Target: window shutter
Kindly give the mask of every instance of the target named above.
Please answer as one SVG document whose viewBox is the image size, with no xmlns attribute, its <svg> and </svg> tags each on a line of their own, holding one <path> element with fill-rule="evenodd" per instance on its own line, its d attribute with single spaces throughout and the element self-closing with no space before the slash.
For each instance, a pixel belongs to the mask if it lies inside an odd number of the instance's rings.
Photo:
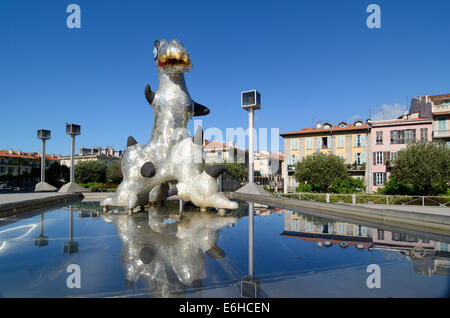
<svg viewBox="0 0 450 318">
<path fill-rule="evenodd" d="M 365 136 L 363 133 L 361 136 L 361 147 L 365 147 Z"/>
<path fill-rule="evenodd" d="M 383 173 L 383 186 L 386 182 L 387 178 L 387 173 Z"/>
<path fill-rule="evenodd" d="M 363 151 L 361 154 L 361 164 L 364 164 L 366 162 L 365 159 L 365 154 Z"/>
<path fill-rule="evenodd" d="M 373 173 L 373 186 L 376 186 L 377 185 L 376 180 L 376 173 Z"/>
<path fill-rule="evenodd" d="M 386 152 L 385 164 L 386 163 L 388 159 L 389 161 L 391 159 L 390 155 L 391 157 L 391 152 L 387 151 L 389 152 Z"/>
<path fill-rule="evenodd" d="M 376 163 L 376 152 L 373 152 L 373 164 L 375 167 Z"/>
<path fill-rule="evenodd" d="M 356 141 L 357 143 L 356 135 L 353 135 L 353 147 L 356 147 Z"/>
</svg>

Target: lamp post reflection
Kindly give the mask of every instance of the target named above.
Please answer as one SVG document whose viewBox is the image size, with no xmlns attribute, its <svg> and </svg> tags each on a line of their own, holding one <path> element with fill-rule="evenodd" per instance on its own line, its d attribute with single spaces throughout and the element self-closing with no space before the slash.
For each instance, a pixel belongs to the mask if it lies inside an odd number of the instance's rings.
<svg viewBox="0 0 450 318">
<path fill-rule="evenodd" d="M 40 234 L 39 236 L 35 238 L 35 246 L 37 247 L 41 247 L 48 246 L 48 236 L 45 236 L 44 233 L 44 215 L 42 212 L 40 215 Z"/>
<path fill-rule="evenodd" d="M 74 241 L 73 240 L 73 207 L 74 206 L 70 205 L 69 224 L 69 241 L 64 243 L 63 249 L 65 254 L 69 255 L 70 254 L 77 253 L 78 251 L 78 242 Z"/>
<path fill-rule="evenodd" d="M 244 297 L 255 298 L 261 296 L 261 290 L 260 286 L 261 284 L 260 280 L 254 277 L 254 202 L 248 202 L 249 229 L 249 234 L 248 241 L 249 239 L 248 250 L 248 276 L 241 280 L 241 296 Z"/>
</svg>

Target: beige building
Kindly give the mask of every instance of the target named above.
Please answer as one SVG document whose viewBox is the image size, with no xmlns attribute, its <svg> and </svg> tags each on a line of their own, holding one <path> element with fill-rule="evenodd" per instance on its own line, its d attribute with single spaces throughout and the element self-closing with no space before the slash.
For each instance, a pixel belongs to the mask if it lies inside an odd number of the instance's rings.
<svg viewBox="0 0 450 318">
<path fill-rule="evenodd" d="M 203 151 L 204 159 L 206 163 L 216 163 L 218 164 L 226 162 L 231 163 L 243 163 L 247 168 L 248 164 L 248 151 L 236 147 L 235 143 L 231 141 L 225 144 L 217 141 L 213 141 L 203 140 Z"/>
<path fill-rule="evenodd" d="M 99 147 L 95 148 L 87 148 L 81 147 L 79 154 L 74 156 L 74 161 L 75 165 L 80 162 L 89 161 L 100 161 L 105 162 L 109 167 L 113 162 L 120 161 L 122 156 L 123 152 L 122 150 L 116 151 L 113 147 L 109 147 L 104 149 Z M 61 156 L 60 161 L 61 165 L 65 165 L 70 168 L 71 164 L 70 156 Z"/>
<path fill-rule="evenodd" d="M 336 125 L 327 122 L 323 123 L 319 122 L 316 127 L 310 128 L 305 128 L 298 131 L 288 132 L 279 134 L 284 140 L 284 161 L 282 170 L 282 174 L 284 181 L 284 193 L 295 192 L 297 185 L 294 176 L 295 167 L 297 162 L 301 161 L 307 156 L 319 151 L 323 153 L 331 153 L 342 158 L 347 166 L 349 172 L 353 177 L 364 178 L 367 189 L 367 175 L 371 173 L 370 166 L 366 164 L 370 154 L 370 126 L 362 121 L 357 121 L 352 124 L 341 122 Z"/>
</svg>

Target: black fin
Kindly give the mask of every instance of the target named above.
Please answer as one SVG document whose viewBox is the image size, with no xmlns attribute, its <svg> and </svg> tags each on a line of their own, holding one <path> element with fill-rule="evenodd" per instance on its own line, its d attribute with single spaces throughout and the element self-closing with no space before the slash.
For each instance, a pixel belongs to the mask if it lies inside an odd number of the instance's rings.
<svg viewBox="0 0 450 318">
<path fill-rule="evenodd" d="M 193 102 L 194 104 L 194 116 L 204 116 L 209 114 L 210 112 L 210 110 L 206 107 L 202 105 L 195 102 Z"/>
<path fill-rule="evenodd" d="M 145 96 L 149 104 L 151 105 L 153 101 L 155 96 L 155 92 L 152 92 L 149 84 L 147 84 L 145 88 Z"/>
<path fill-rule="evenodd" d="M 127 140 L 127 147 L 133 146 L 133 145 L 137 144 L 137 141 L 131 136 L 129 136 Z"/>
<path fill-rule="evenodd" d="M 214 178 L 217 178 L 224 170 L 225 172 L 225 167 L 221 165 L 214 165 L 206 168 L 205 171 L 208 175 Z"/>
<path fill-rule="evenodd" d="M 214 259 L 221 259 L 225 258 L 226 255 L 225 252 L 216 245 L 215 245 L 207 251 L 206 252 L 207 255 Z"/>
<path fill-rule="evenodd" d="M 194 143 L 201 146 L 203 143 L 203 131 L 200 125 L 197 129 L 195 135 L 193 139 Z"/>
<path fill-rule="evenodd" d="M 147 177 L 150 178 L 154 176 L 156 172 L 156 170 L 154 164 L 151 162 L 146 162 L 141 168 L 141 174 L 143 177 Z"/>
<path fill-rule="evenodd" d="M 168 192 L 168 197 L 173 196 L 171 195 L 176 195 L 178 194 L 178 190 L 176 186 L 175 186 L 171 188 L 170 188 Z"/>
</svg>

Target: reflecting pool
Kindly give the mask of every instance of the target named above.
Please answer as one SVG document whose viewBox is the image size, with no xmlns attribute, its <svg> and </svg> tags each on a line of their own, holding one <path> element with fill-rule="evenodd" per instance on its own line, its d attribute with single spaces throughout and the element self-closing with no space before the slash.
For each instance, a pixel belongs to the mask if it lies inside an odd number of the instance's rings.
<svg viewBox="0 0 450 318">
<path fill-rule="evenodd" d="M 0 219 L 0 297 L 7 297 L 121 297 L 235 297 L 250 296 L 247 289 L 249 264 L 248 233 L 248 204 L 240 201 L 240 208 L 225 216 L 218 216 L 216 212 L 202 212 L 186 206 L 181 213 L 177 205 L 149 208 L 144 212 L 129 215 L 117 209 L 104 213 L 98 203 L 80 203 L 43 212 L 29 213 L 10 218 Z M 448 297 L 450 290 L 450 237 L 429 235 L 405 229 L 379 227 L 322 216 L 263 206 L 255 204 L 253 262 L 254 276 L 251 285 L 257 297 Z M 367 267 L 375 263 L 379 268 L 379 288 L 368 288 L 372 273 Z M 73 263 L 79 270 L 79 277 L 74 277 Z M 73 284 L 75 280 L 79 282 L 79 287 Z"/>
</svg>

